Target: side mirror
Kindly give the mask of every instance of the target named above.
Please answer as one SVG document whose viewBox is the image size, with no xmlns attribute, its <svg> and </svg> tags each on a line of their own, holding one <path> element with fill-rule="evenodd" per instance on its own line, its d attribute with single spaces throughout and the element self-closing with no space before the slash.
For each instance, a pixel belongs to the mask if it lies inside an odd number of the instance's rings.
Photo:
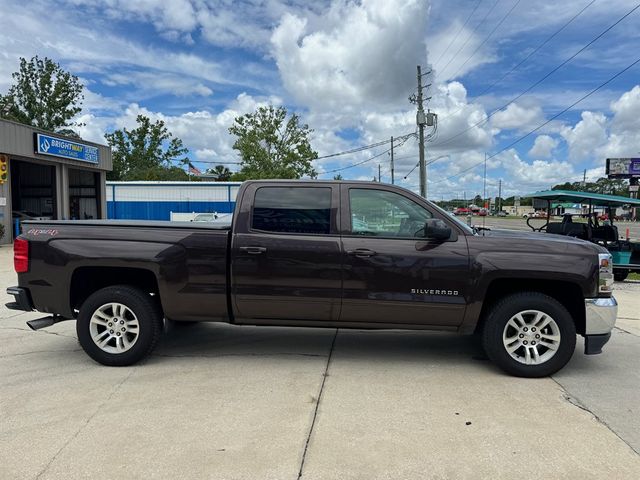
<svg viewBox="0 0 640 480">
<path fill-rule="evenodd" d="M 424 234 L 425 238 L 441 241 L 449 240 L 452 232 L 451 228 L 442 220 L 433 218 L 426 220 L 424 230 Z"/>
</svg>

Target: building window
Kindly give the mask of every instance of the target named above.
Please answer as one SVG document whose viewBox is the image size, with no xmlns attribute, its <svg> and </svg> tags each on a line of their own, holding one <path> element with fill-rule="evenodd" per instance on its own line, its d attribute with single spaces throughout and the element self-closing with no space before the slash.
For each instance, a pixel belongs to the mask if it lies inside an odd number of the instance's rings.
<svg viewBox="0 0 640 480">
<path fill-rule="evenodd" d="M 318 234 L 329 234 L 331 230 L 331 188 L 321 187 L 261 187 L 256 191 L 252 219 L 252 228 L 258 230 L 281 233 Z"/>
</svg>

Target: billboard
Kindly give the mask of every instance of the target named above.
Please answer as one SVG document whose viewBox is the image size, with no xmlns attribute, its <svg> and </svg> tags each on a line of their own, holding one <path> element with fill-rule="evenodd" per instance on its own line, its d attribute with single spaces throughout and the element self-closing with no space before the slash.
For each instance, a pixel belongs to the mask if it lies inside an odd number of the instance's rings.
<svg viewBox="0 0 640 480">
<path fill-rule="evenodd" d="M 606 161 L 606 173 L 609 178 L 625 178 L 640 177 L 640 158 L 608 158 Z"/>
<path fill-rule="evenodd" d="M 54 137 L 45 134 L 35 133 L 35 139 L 36 145 L 35 152 L 39 154 L 53 156 L 68 159 L 82 161 L 97 164 L 99 161 L 99 155 L 97 147 L 84 144 Z"/>
</svg>

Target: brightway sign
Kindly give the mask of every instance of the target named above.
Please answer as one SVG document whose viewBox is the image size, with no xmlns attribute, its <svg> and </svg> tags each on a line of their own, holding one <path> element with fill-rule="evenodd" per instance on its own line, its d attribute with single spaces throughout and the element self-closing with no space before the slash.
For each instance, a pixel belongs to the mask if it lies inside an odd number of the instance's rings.
<svg viewBox="0 0 640 480">
<path fill-rule="evenodd" d="M 99 163 L 99 156 L 98 147 L 91 146 L 38 133 L 36 136 L 36 153 L 44 155 L 48 155 L 68 159 L 82 161 L 96 164 Z"/>
</svg>

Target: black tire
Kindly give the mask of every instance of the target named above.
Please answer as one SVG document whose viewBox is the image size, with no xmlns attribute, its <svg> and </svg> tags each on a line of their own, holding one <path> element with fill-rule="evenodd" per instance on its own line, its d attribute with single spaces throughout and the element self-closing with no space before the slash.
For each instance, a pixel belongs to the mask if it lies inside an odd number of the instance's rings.
<svg viewBox="0 0 640 480">
<path fill-rule="evenodd" d="M 546 295 L 536 292 L 523 292 L 510 295 L 495 304 L 488 314 L 482 330 L 482 345 L 488 357 L 499 367 L 511 375 L 522 377 L 535 378 L 548 376 L 558 371 L 567 364 L 574 352 L 576 343 L 576 329 L 574 321 L 565 307 L 556 300 Z M 537 340 L 538 344 L 535 348 L 536 352 L 542 352 L 541 360 L 547 351 L 555 351 L 548 359 L 537 364 L 528 364 L 521 363 L 508 352 L 502 334 L 512 329 L 506 330 L 507 323 L 517 314 L 530 310 L 538 311 L 552 318 L 559 332 L 560 337 L 555 349 L 547 349 L 541 340 Z M 513 353 L 524 361 L 524 357 L 519 353 L 534 347 L 530 344 L 529 348 L 522 346 Z M 551 325 L 536 333 L 545 334 L 550 333 Z M 534 335 L 530 326 L 528 333 L 521 332 L 526 342 L 527 335 Z M 526 313 L 524 318 L 533 318 L 533 314 Z M 515 342 L 522 342 L 519 338 Z"/>
<path fill-rule="evenodd" d="M 134 364 L 149 355 L 156 345 L 163 330 L 163 316 L 157 301 L 147 293 L 135 287 L 124 285 L 117 285 L 104 288 L 97 291 L 87 298 L 81 307 L 78 315 L 76 327 L 79 343 L 87 354 L 96 361 L 106 366 L 126 366 Z M 133 344 L 127 350 L 120 353 L 116 353 L 105 351 L 94 342 L 91 332 L 91 320 L 94 314 L 100 309 L 111 303 L 123 304 L 129 311 L 121 317 L 129 316 L 125 319 L 132 319 L 131 313 L 135 315 L 138 325 L 135 336 L 133 331 L 126 333 L 128 339 L 135 338 L 135 341 L 128 340 Z M 97 324 L 98 331 L 105 339 L 111 335 L 105 332 L 109 327 Z M 119 341 L 115 338 L 111 338 L 104 348 L 114 349 Z M 106 309 L 115 315 L 114 310 Z M 128 321 L 123 327 L 130 326 Z"/>
<path fill-rule="evenodd" d="M 622 282 L 627 278 L 629 274 L 629 270 L 619 269 L 614 269 L 613 273 L 614 279 L 617 282 Z"/>
</svg>

